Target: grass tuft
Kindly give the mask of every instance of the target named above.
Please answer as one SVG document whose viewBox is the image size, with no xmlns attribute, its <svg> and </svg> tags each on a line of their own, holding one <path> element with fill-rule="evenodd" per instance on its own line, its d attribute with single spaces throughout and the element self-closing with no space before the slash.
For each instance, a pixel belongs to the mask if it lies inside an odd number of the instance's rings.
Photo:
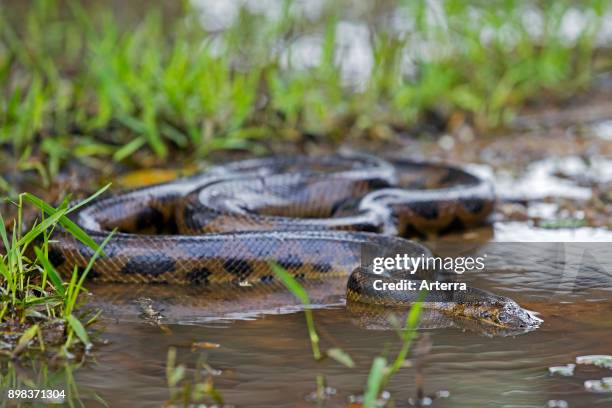
<svg viewBox="0 0 612 408">
<path fill-rule="evenodd" d="M 2 341 L 11 346 L 11 350 L 5 354 L 16 357 L 26 351 L 37 349 L 41 352 L 47 351 L 48 346 L 59 346 L 58 352 L 65 357 L 72 357 L 70 350 L 80 342 L 88 351 L 92 346 L 87 330 L 96 318 L 78 310 L 80 296 L 85 291 L 83 284 L 94 261 L 102 252 L 103 248 L 112 236 L 111 233 L 100 246 L 79 227 L 67 218 L 68 214 L 78 208 L 82 203 L 69 208 L 67 199 L 56 209 L 32 194 L 22 193 L 15 204 L 17 208 L 16 220 L 10 233 L 3 218 L 0 214 L 0 235 L 2 242 L 2 248 L 0 252 L 0 295 L 2 299 L 2 308 L 0 312 L 0 325 L 3 330 Z M 82 271 L 74 269 L 69 281 L 65 282 L 49 260 L 49 245 L 55 230 L 60 226 L 95 251 L 86 268 Z M 23 211 L 25 203 L 33 204 L 41 213 L 40 222 L 36 222 L 28 229 L 24 228 Z M 86 200 L 95 198 L 103 189 Z M 85 324 L 81 323 L 83 319 L 87 319 Z"/>
</svg>

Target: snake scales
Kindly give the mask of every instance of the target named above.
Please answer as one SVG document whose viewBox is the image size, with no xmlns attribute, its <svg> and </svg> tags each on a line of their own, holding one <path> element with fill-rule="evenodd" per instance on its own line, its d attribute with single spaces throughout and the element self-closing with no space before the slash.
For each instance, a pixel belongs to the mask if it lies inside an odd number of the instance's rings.
<svg viewBox="0 0 612 408">
<path fill-rule="evenodd" d="M 74 220 L 100 244 L 112 228 L 118 230 L 95 263 L 90 275 L 101 281 L 133 283 L 164 283 L 209 286 L 224 283 L 234 293 L 240 285 L 269 284 L 276 280 L 269 262 L 276 262 L 299 279 L 323 279 L 328 277 L 349 276 L 347 298 L 377 304 L 408 304 L 414 300 L 404 292 L 399 298 L 383 299 L 367 290 L 373 275 L 361 267 L 361 255 L 364 244 L 382 249 L 400 247 L 408 253 L 429 255 L 429 249 L 405 237 L 420 237 L 473 226 L 483 222 L 492 211 L 495 196 L 490 184 L 458 168 L 423 162 L 405 160 L 387 161 L 367 155 L 345 156 L 332 155 L 319 157 L 296 156 L 272 157 L 235 162 L 213 168 L 196 176 L 99 200 L 80 209 L 73 214 Z M 471 288 L 465 293 L 431 292 L 426 300 L 444 312 L 489 322 L 498 326 L 517 325 L 522 327 L 534 325 L 535 319 L 512 300 Z M 49 259 L 61 272 L 68 273 L 76 266 L 83 269 L 94 252 L 65 232 L 58 231 L 50 248 Z"/>
</svg>

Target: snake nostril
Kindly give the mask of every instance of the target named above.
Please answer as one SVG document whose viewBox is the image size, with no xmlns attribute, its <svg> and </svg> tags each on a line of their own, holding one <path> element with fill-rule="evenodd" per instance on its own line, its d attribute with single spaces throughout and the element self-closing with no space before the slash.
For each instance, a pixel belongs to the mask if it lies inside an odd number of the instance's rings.
<svg viewBox="0 0 612 408">
<path fill-rule="evenodd" d="M 488 319 L 491 318 L 492 315 L 491 314 L 489 311 L 484 311 L 480 313 L 480 317 L 484 319 Z"/>
</svg>

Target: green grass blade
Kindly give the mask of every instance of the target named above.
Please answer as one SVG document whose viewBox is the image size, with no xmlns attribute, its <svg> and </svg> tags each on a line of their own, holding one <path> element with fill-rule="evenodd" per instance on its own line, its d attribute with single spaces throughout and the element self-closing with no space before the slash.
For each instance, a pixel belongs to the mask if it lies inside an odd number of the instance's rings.
<svg viewBox="0 0 612 408">
<path fill-rule="evenodd" d="M 48 225 L 37 229 L 41 232 L 46 229 L 52 224 L 57 221 L 78 240 L 95 251 L 99 248 L 98 244 L 84 231 L 75 223 L 64 215 L 69 211 L 60 212 L 37 197 L 29 193 L 24 193 L 23 196 L 24 199 L 37 207 L 50 217 L 37 226 L 39 227 L 45 223 Z M 54 220 L 51 222 L 46 222 L 49 220 Z M 30 242 L 32 237 L 30 237 L 30 240 L 25 242 Z"/>
<path fill-rule="evenodd" d="M 103 249 L 107 244 L 113 236 L 116 230 L 112 230 L 114 231 L 110 232 L 90 259 L 85 269 L 82 273 L 76 287 L 77 293 L 79 292 L 82 287 L 83 283 L 91 269 L 94 263 L 99 256 L 103 254 Z"/>
<path fill-rule="evenodd" d="M 69 208 L 67 212 L 69 213 L 74 211 L 86 205 L 94 200 L 102 194 L 107 190 L 109 189 L 112 184 L 113 183 L 108 183 L 97 191 L 88 197 L 82 200 L 70 208 Z"/>
<path fill-rule="evenodd" d="M 29 231 L 21 238 L 16 243 L 15 247 L 21 247 L 26 245 L 32 242 L 32 241 L 46 230 L 54 225 L 59 222 L 60 218 L 64 216 L 62 212 L 56 212 L 44 220 Z"/>
<path fill-rule="evenodd" d="M 77 336 L 85 346 L 88 350 L 92 345 L 89 339 L 89 337 L 85 329 L 81 323 L 75 316 L 71 314 L 67 316 L 66 315 L 66 319 L 72 329 Z"/>
<path fill-rule="evenodd" d="M 421 291 L 419 294 L 418 300 L 412 304 L 411 308 L 406 318 L 405 328 L 402 334 L 402 346 L 386 375 L 383 384 L 387 383 L 393 375 L 399 371 L 407 357 L 409 351 L 413 340 L 416 336 L 416 332 L 422 311 L 423 306 L 423 302 L 427 294 L 427 291 Z"/>
<path fill-rule="evenodd" d="M 418 301 L 412 305 L 409 313 L 406 319 L 406 329 L 412 331 L 417 329 L 420 318 L 422 311 L 423 306 L 423 302 L 427 294 L 427 291 L 422 291 L 419 295 Z"/>
<path fill-rule="evenodd" d="M 289 274 L 286 270 L 275 263 L 270 263 L 271 268 L 275 274 L 295 297 L 296 297 L 301 301 L 303 305 L 309 305 L 310 303 L 309 297 L 307 293 L 304 289 L 291 274 Z"/>
<path fill-rule="evenodd" d="M 355 364 L 349 354 L 339 348 L 331 348 L 326 351 L 326 354 L 331 358 L 349 368 L 354 368 Z"/>
<path fill-rule="evenodd" d="M 387 364 L 385 358 L 379 356 L 374 359 L 367 380 L 366 391 L 364 395 L 363 406 L 365 408 L 374 408 L 376 405 L 376 401 L 381 390 L 381 386 L 384 378 Z"/>
<path fill-rule="evenodd" d="M 38 260 L 43 266 L 47 270 L 48 275 L 54 286 L 56 291 L 63 297 L 65 294 L 65 290 L 63 282 L 59 274 L 38 246 L 34 248 Z"/>
<path fill-rule="evenodd" d="M 21 336 L 18 341 L 17 345 L 11 354 L 15 357 L 19 355 L 22 351 L 26 349 L 31 340 L 39 333 L 39 327 L 37 323 L 28 328 Z"/>
<path fill-rule="evenodd" d="M 5 283 L 7 287 L 11 284 L 10 283 L 14 277 L 14 274 L 11 273 L 8 268 L 6 264 L 0 259 L 0 273 L 5 280 Z M 0 287 L 0 290 L 4 291 L 5 290 L 9 288 L 6 288 Z"/>
<path fill-rule="evenodd" d="M 4 219 L 0 213 L 0 235 L 2 239 L 2 241 L 4 245 L 5 250 L 8 252 L 10 248 L 10 246 L 8 238 L 5 224 Z"/>
<path fill-rule="evenodd" d="M 294 296 L 299 299 L 304 306 L 310 305 L 309 296 L 303 287 L 286 270 L 275 263 L 271 262 L 270 267 L 276 275 Z M 308 331 L 314 358 L 318 362 L 322 357 L 319 345 L 319 337 L 315 328 L 312 310 L 306 308 L 304 311 Z"/>
<path fill-rule="evenodd" d="M 133 154 L 138 150 L 144 145 L 145 145 L 146 141 L 143 137 L 137 137 L 132 140 L 116 151 L 113 156 L 113 160 L 118 162 L 123 160 Z"/>
</svg>

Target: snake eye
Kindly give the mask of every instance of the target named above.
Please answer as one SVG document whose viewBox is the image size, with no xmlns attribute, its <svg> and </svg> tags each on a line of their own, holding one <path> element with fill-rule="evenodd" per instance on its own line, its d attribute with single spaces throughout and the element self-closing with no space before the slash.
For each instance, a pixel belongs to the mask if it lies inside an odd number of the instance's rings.
<svg viewBox="0 0 612 408">
<path fill-rule="evenodd" d="M 498 319 L 500 323 L 505 325 L 511 321 L 511 318 L 509 314 L 504 310 L 498 315 Z"/>
</svg>

